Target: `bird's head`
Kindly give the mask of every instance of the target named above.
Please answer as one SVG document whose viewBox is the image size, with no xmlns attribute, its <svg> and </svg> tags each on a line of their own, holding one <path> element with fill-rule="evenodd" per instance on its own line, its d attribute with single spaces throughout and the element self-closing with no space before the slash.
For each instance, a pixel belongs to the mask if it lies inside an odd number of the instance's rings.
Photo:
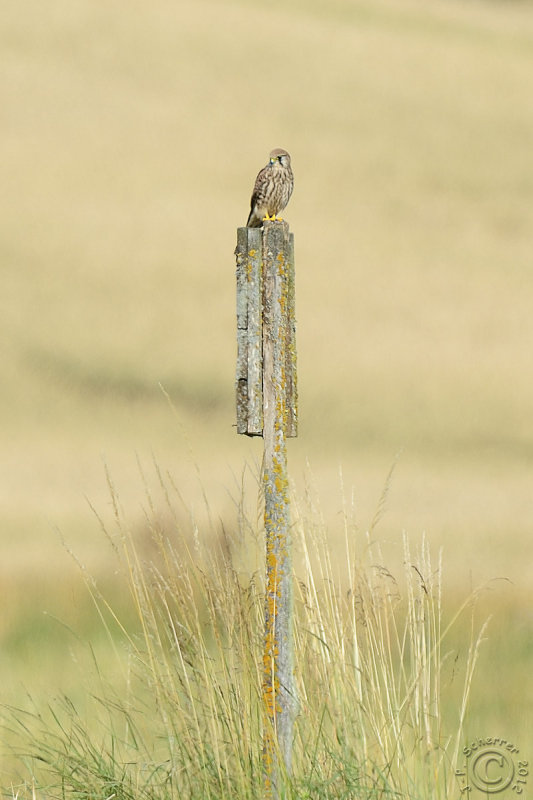
<svg viewBox="0 0 533 800">
<path fill-rule="evenodd" d="M 269 162 L 270 166 L 274 166 L 278 164 L 284 167 L 290 166 L 290 157 L 289 153 L 285 150 L 280 148 L 276 148 L 270 153 Z"/>
</svg>

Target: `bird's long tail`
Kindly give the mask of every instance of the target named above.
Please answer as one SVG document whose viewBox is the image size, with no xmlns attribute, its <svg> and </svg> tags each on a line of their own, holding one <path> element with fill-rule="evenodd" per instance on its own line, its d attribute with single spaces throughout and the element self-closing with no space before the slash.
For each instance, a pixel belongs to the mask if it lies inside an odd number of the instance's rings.
<svg viewBox="0 0 533 800">
<path fill-rule="evenodd" d="M 262 223 L 262 219 L 257 216 L 253 207 L 252 207 L 245 227 L 261 227 Z"/>
</svg>

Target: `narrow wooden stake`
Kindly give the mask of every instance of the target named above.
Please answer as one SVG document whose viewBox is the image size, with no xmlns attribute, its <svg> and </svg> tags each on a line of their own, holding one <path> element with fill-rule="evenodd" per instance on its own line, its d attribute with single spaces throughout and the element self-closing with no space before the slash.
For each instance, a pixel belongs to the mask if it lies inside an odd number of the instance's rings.
<svg viewBox="0 0 533 800">
<path fill-rule="evenodd" d="M 285 432 L 287 423 L 287 406 L 286 402 L 287 374 L 286 346 L 290 327 L 288 318 L 289 276 L 289 242 L 287 223 L 268 224 L 264 225 L 263 252 L 263 385 L 264 449 L 263 480 L 265 500 L 266 567 L 265 625 L 263 663 L 263 696 L 266 715 L 263 746 L 265 785 L 265 797 L 278 799 L 281 795 L 281 759 L 286 773 L 290 775 L 295 704 L 292 649 L 292 570 L 289 502 Z"/>
<path fill-rule="evenodd" d="M 237 251 L 238 356 L 237 361 L 237 428 L 239 433 L 262 434 L 264 439 L 263 480 L 265 503 L 266 566 L 265 619 L 262 692 L 264 708 L 263 755 L 265 799 L 276 800 L 282 797 L 283 776 L 290 776 L 294 721 L 297 709 L 294 684 L 292 644 L 292 567 L 286 437 L 297 436 L 297 395 L 294 305 L 294 259 L 293 239 L 286 222 L 265 222 L 262 229 L 239 229 Z M 262 415 L 258 414 L 256 385 L 258 370 L 262 380 Z M 260 279 L 256 278 L 256 263 L 258 250 L 261 255 Z M 256 320 L 259 295 L 260 325 Z M 261 347 L 256 343 L 261 330 Z M 256 362 L 260 352 L 259 371 Z M 256 238 L 261 235 L 261 246 Z"/>
</svg>

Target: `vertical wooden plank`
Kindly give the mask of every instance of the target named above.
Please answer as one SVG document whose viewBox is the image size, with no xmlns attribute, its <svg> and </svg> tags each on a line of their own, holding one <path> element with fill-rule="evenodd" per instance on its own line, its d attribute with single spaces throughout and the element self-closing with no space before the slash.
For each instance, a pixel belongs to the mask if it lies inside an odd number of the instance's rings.
<svg viewBox="0 0 533 800">
<path fill-rule="evenodd" d="M 248 435 L 263 435 L 263 368 L 262 335 L 263 324 L 262 303 L 262 230 L 258 228 L 246 228 L 247 234 L 247 305 L 248 321 L 247 325 L 248 337 L 248 420 L 247 431 Z"/>
<path fill-rule="evenodd" d="M 245 330 L 247 327 L 247 278 L 246 257 L 248 249 L 248 243 L 247 228 L 239 228 L 237 231 L 237 244 L 235 252 L 236 258 L 236 269 L 237 293 L 236 298 L 237 320 L 237 330 Z"/>
<path fill-rule="evenodd" d="M 236 259 L 236 299 L 237 321 L 237 353 L 236 376 L 236 424 L 238 433 L 243 434 L 247 432 L 248 420 L 248 349 L 247 326 L 247 262 L 246 258 L 247 248 L 247 234 L 245 228 L 239 228 L 237 232 L 237 246 L 235 251 Z"/>
<path fill-rule="evenodd" d="M 285 349 L 287 321 L 287 260 L 285 256 L 288 228 L 287 223 L 265 222 L 263 240 L 263 342 L 264 442 L 263 481 L 265 500 L 266 569 L 264 650 L 263 657 L 263 696 L 265 715 L 263 753 L 266 798 L 279 799 L 283 772 L 290 774 L 293 737 L 293 727 L 296 710 L 293 669 L 292 636 L 292 570 L 289 497 L 285 432 L 286 403 L 285 368 Z"/>
<path fill-rule="evenodd" d="M 241 434 L 262 435 L 263 419 L 262 376 L 262 310 L 261 306 L 262 262 L 262 230 L 243 227 L 237 230 L 236 264 L 237 305 L 237 356 L 236 379 L 236 402 L 237 432 Z"/>
<path fill-rule="evenodd" d="M 285 433 L 288 438 L 298 437 L 298 405 L 297 372 L 296 331 L 295 306 L 295 274 L 294 251 L 294 236 L 291 232 L 288 237 L 287 248 L 287 317 L 285 351 L 286 391 L 286 426 Z"/>
</svg>

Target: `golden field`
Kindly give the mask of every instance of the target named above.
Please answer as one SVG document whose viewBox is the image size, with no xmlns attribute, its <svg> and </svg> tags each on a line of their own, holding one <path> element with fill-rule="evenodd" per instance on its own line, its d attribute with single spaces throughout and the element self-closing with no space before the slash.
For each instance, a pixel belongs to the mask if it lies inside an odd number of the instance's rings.
<svg viewBox="0 0 533 800">
<path fill-rule="evenodd" d="M 4 701 L 17 703 L 24 684 L 33 695 L 66 687 L 78 692 L 69 646 L 45 612 L 73 627 L 94 628 L 79 573 L 62 540 L 93 573 L 111 582 L 108 548 L 91 505 L 105 521 L 113 517 L 106 468 L 133 525 L 143 526 L 147 484 L 157 483 L 153 462 L 171 475 L 184 500 L 184 511 L 205 522 L 206 537 L 222 522 L 231 529 L 246 463 L 246 495 L 252 507 L 259 501 L 252 474 L 261 458 L 261 444 L 235 435 L 233 397 L 235 342 L 234 255 L 236 228 L 246 221 L 253 180 L 273 147 L 286 147 L 292 155 L 296 189 L 285 215 L 295 233 L 300 411 L 300 437 L 289 445 L 289 464 L 296 496 L 312 485 L 330 531 L 333 553 L 340 552 L 340 513 L 347 502 L 363 532 L 381 509 L 375 532 L 393 562 L 401 560 L 401 530 L 418 539 L 424 531 L 435 553 L 443 547 L 445 601 L 454 606 L 473 588 L 486 583 L 475 614 L 493 617 L 479 659 L 471 729 L 474 736 L 505 735 L 533 753 L 532 711 L 533 449 L 532 299 L 533 163 L 533 8 L 529 3 L 387 0 L 289 0 L 258 3 L 155 0 L 152 4 L 73 0 L 7 0 L 0 14 L 2 103 L 1 110 L 0 316 L 3 378 L 0 385 L 0 519 Z M 391 466 L 395 465 L 384 505 L 380 501 Z"/>
</svg>

